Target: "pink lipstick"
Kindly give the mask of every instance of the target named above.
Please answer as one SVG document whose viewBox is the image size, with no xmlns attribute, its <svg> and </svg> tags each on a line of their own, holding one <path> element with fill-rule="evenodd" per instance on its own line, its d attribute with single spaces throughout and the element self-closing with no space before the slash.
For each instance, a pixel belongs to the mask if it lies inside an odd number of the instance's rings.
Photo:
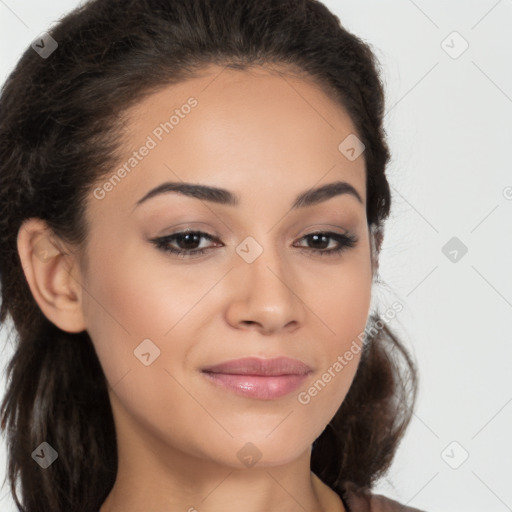
<svg viewBox="0 0 512 512">
<path fill-rule="evenodd" d="M 202 369 L 203 374 L 213 383 L 222 388 L 247 397 L 265 400 L 276 399 L 288 395 L 301 385 L 312 371 L 310 367 L 296 359 L 285 357 L 280 357 L 272 359 L 262 359 L 253 357 L 228 361 L 208 367 Z"/>
</svg>

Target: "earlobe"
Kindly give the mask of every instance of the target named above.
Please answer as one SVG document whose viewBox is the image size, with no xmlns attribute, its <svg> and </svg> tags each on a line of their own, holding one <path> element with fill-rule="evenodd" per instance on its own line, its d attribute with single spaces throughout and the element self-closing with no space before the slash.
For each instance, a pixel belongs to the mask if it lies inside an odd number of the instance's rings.
<svg viewBox="0 0 512 512">
<path fill-rule="evenodd" d="M 84 316 L 82 309 L 82 290 L 80 278 L 73 254 L 66 247 L 52 232 L 44 221 L 40 219 L 32 218 L 24 221 L 18 232 L 17 246 L 24 273 L 33 296 L 45 316 L 54 324 L 61 329 L 68 332 L 80 332 L 85 330 Z"/>
</svg>

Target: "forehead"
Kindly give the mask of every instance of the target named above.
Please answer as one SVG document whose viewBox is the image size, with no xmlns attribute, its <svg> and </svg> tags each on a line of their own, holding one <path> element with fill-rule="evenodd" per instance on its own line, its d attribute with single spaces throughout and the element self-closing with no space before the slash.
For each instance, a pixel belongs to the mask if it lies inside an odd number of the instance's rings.
<svg viewBox="0 0 512 512">
<path fill-rule="evenodd" d="M 351 162 L 339 150 L 340 142 L 356 132 L 354 124 L 343 106 L 335 102 L 314 82 L 284 72 L 258 68 L 242 71 L 210 65 L 195 78 L 163 88 L 145 98 L 125 113 L 125 130 L 119 163 L 112 173 L 124 168 L 123 177 L 110 187 L 102 206 L 124 211 L 131 206 L 149 189 L 165 181 L 185 181 L 229 188 L 242 197 L 268 186 L 267 200 L 280 200 L 289 189 L 290 197 L 307 188 L 317 185 L 320 180 L 328 182 L 343 179 L 350 182 L 365 199 L 365 169 L 363 156 Z"/>
</svg>

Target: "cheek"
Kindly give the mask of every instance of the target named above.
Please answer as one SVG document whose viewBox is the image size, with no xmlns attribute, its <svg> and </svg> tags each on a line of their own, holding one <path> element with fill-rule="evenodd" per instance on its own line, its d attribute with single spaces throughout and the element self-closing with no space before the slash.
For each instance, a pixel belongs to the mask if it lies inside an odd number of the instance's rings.
<svg viewBox="0 0 512 512">
<path fill-rule="evenodd" d="M 163 389 L 163 383 L 159 381 L 160 376 L 169 386 L 169 376 L 165 369 L 180 374 L 187 365 L 192 351 L 198 338 L 197 333 L 211 312 L 217 311 L 219 302 L 215 297 L 214 289 L 224 271 L 202 269 L 200 273 L 198 267 L 168 263 L 165 258 L 130 244 L 115 249 L 118 258 L 107 257 L 114 252 L 113 244 L 96 249 L 89 259 L 95 263 L 90 270 L 86 285 L 88 292 L 84 297 L 84 309 L 86 316 L 87 328 L 109 384 L 114 387 L 129 374 L 131 380 L 141 378 L 140 385 L 136 386 L 134 400 L 139 390 Z"/>
<path fill-rule="evenodd" d="M 348 392 L 355 376 L 361 356 L 361 348 L 359 343 L 348 350 L 339 354 L 321 370 L 317 376 L 308 383 L 297 395 L 297 404 L 295 410 L 300 413 L 296 417 L 304 416 L 314 434 L 310 436 L 314 439 L 319 436 L 340 407 Z M 350 361 L 346 357 L 346 353 L 350 353 Z"/>
<path fill-rule="evenodd" d="M 369 259 L 364 254 L 352 260 L 344 267 L 337 280 L 325 280 L 324 293 L 317 292 L 316 302 L 312 302 L 322 321 L 323 326 L 319 328 L 323 334 L 320 339 L 323 353 L 321 359 L 323 363 L 316 381 L 305 392 L 304 399 L 299 398 L 299 403 L 306 405 L 311 403 L 312 407 L 318 407 L 319 414 L 333 416 L 345 397 L 351 385 L 358 367 L 371 303 L 372 279 Z"/>
<path fill-rule="evenodd" d="M 94 326 L 101 322 L 102 329 L 118 329 L 124 333 L 123 337 L 133 343 L 151 335 L 161 338 L 186 313 L 188 305 L 195 295 L 189 276 L 185 275 L 178 268 L 171 276 L 164 259 L 156 258 L 151 249 L 143 248 L 138 241 L 125 241 L 124 246 L 120 240 L 94 248 L 89 259 L 94 262 L 87 274 L 87 287 L 91 296 L 86 305 L 89 323 Z"/>
<path fill-rule="evenodd" d="M 342 350 L 361 334 L 364 330 L 367 322 L 371 300 L 372 286 L 372 274 L 368 254 L 360 249 L 340 264 L 339 270 L 335 271 L 331 268 L 316 273 L 315 286 L 308 286 L 312 290 L 308 295 L 308 301 L 322 323 L 323 336 L 326 341 L 326 349 L 330 351 L 335 350 Z"/>
<path fill-rule="evenodd" d="M 170 286 L 166 289 L 158 279 L 154 266 L 140 258 L 130 257 L 130 247 L 103 246 L 94 250 L 90 257 L 91 264 L 85 286 L 88 292 L 84 294 L 84 313 L 86 317 L 87 330 L 93 342 L 107 378 L 111 385 L 128 372 L 143 365 L 136 355 L 137 349 L 144 340 L 151 340 L 158 349 L 153 349 L 153 357 L 162 348 L 162 341 L 167 333 L 184 313 L 183 302 L 175 298 L 183 294 Z M 114 253 L 120 257 L 107 256 Z"/>
<path fill-rule="evenodd" d="M 371 298 L 371 287 L 362 277 L 344 278 L 344 287 L 323 295 L 317 306 L 323 303 L 323 323 L 329 328 L 321 327 L 324 334 L 315 338 L 314 342 L 321 346 L 321 354 L 316 354 L 321 362 L 315 375 L 297 395 L 297 406 L 310 423 L 310 427 L 314 430 L 314 438 L 318 437 L 335 414 L 345 398 L 354 379 L 360 361 Z"/>
</svg>

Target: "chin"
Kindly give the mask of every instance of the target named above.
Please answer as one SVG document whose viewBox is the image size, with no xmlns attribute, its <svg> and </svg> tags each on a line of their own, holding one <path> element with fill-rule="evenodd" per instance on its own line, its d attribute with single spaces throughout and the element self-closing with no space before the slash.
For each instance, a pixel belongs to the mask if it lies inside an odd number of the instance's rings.
<svg viewBox="0 0 512 512">
<path fill-rule="evenodd" d="M 309 442 L 302 439 L 291 438 L 287 431 L 281 436 L 272 437 L 272 435 L 267 437 L 268 433 L 260 436 L 254 436 L 246 435 L 242 438 L 235 438 L 221 448 L 223 453 L 212 454 L 212 457 L 230 467 L 238 469 L 265 468 L 276 467 L 286 465 L 303 456 L 306 452 L 310 453 L 312 443 L 313 439 Z"/>
</svg>

